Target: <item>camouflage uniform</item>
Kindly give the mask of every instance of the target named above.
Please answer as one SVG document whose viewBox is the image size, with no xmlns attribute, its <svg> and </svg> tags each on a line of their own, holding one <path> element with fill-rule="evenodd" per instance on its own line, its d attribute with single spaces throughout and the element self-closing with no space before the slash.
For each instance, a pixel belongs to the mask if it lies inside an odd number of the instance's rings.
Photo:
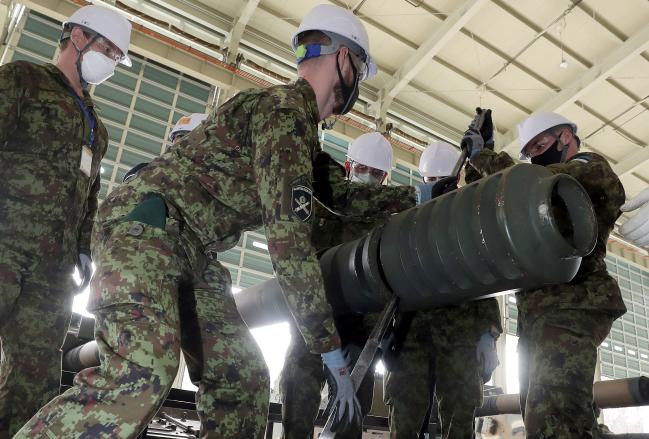
<svg viewBox="0 0 649 439">
<path fill-rule="evenodd" d="M 237 437 L 242 431 L 257 436 L 264 431 L 256 431 L 265 425 L 266 393 L 255 391 L 258 384 L 257 375 L 264 377 L 266 369 L 260 349 L 246 327 L 240 324 L 239 316 L 231 292 L 231 276 L 229 271 L 218 262 L 216 252 L 206 249 L 207 258 L 205 271 L 193 273 L 191 282 L 179 295 L 179 305 L 181 344 L 190 379 L 199 388 L 196 397 L 197 409 L 204 435 L 209 432 L 220 437 Z M 140 163 L 126 173 L 125 181 L 132 179 L 147 163 Z M 241 366 L 245 366 L 244 373 L 238 373 Z"/>
<path fill-rule="evenodd" d="M 293 84 L 242 92 L 224 104 L 200 126 L 139 172 L 138 176 L 111 193 L 101 207 L 93 251 L 98 268 L 92 281 L 89 308 L 97 318 L 95 334 L 103 364 L 78 373 L 73 387 L 41 409 L 19 433 L 17 437 L 134 437 L 146 426 L 166 397 L 177 370 L 181 346 L 179 304 L 198 273 L 204 273 L 206 247 L 219 252 L 234 246 L 240 233 L 264 225 L 271 261 L 296 322 L 311 351 L 317 352 L 331 351 L 341 345 L 323 289 L 321 272 L 310 240 L 313 196 L 313 158 L 320 150 L 317 131 L 319 116 L 315 95 L 308 82 L 302 79 Z M 255 412 L 237 420 L 240 438 L 263 437 L 269 394 L 268 372 L 257 367 L 261 360 L 252 362 L 226 345 L 222 345 L 221 361 L 228 362 L 227 375 L 215 393 L 231 392 L 230 380 L 247 384 L 243 391 L 260 404 Z M 238 314 L 228 312 L 219 323 L 236 329 L 228 341 L 230 346 L 245 346 L 244 324 Z M 376 190 L 333 180 L 329 185 L 333 195 L 348 191 L 351 199 L 369 199 Z M 202 436 L 224 437 L 219 429 L 201 432 Z M 234 301 L 227 301 L 234 312 Z M 377 211 L 385 207 L 377 202 Z"/>
<path fill-rule="evenodd" d="M 3 164 L 0 191 L 0 341 L 2 348 L 0 367 L 0 438 L 10 437 L 44 404 L 58 394 L 61 370 L 60 348 L 69 322 L 75 288 L 72 275 L 79 252 L 90 254 L 90 236 L 97 205 L 97 195 L 100 188 L 100 162 L 107 149 L 107 133 L 93 109 L 93 102 L 87 93 L 79 102 L 63 73 L 54 65 L 41 66 L 20 60 L 0 67 L 0 106 L 3 117 L 0 134 L 0 156 Z M 90 144 L 90 125 L 80 106 L 81 100 L 93 115 L 96 122 L 91 160 L 85 174 L 80 168 L 83 145 Z"/>
<path fill-rule="evenodd" d="M 596 246 L 591 254 L 583 258 L 578 273 L 572 281 L 566 284 L 522 292 L 516 295 L 518 309 L 519 337 L 518 341 L 521 406 L 528 438 L 577 438 L 592 437 L 596 428 L 596 420 L 593 410 L 592 388 L 597 357 L 597 349 L 608 333 L 614 320 L 626 312 L 617 282 L 608 274 L 604 260 L 608 237 L 620 212 L 619 207 L 626 201 L 623 186 L 604 157 L 594 153 L 579 153 L 565 163 L 548 165 L 547 169 L 554 173 L 565 173 L 577 179 L 587 191 L 593 204 L 598 222 L 598 234 Z M 472 162 L 473 166 L 484 175 L 492 174 L 515 163 L 507 154 L 484 150 Z"/>
<path fill-rule="evenodd" d="M 427 412 L 432 391 L 437 399 L 442 438 L 473 438 L 475 408 L 481 406 L 483 386 L 479 364 L 476 357 L 476 347 L 481 335 L 490 329 L 492 325 L 502 332 L 500 313 L 496 299 L 485 299 L 456 306 L 451 306 L 432 311 L 416 313 L 397 356 L 386 374 L 384 384 L 384 399 L 390 410 L 390 438 L 406 438 L 417 437 Z"/>
<path fill-rule="evenodd" d="M 319 355 L 310 353 L 294 326 L 291 326 L 291 342 L 288 348 L 280 381 L 280 393 L 282 400 L 282 413 L 283 437 L 289 439 L 302 439 L 313 436 L 315 419 L 320 405 L 320 394 L 325 382 L 322 362 Z M 377 216 L 364 218 L 340 216 L 336 216 L 320 205 L 316 206 L 312 241 L 318 251 L 361 237 L 392 214 L 406 209 L 415 205 L 413 187 L 400 187 L 401 194 L 393 197 L 393 204 Z M 335 317 L 335 325 L 341 336 L 343 346 L 348 346 L 354 363 L 369 334 L 373 318 L 359 315 L 347 315 Z M 368 374 L 357 393 L 363 416 L 370 412 L 372 400 L 374 381 L 373 374 Z M 361 431 L 350 432 L 336 436 L 356 438 L 361 436 Z"/>
</svg>

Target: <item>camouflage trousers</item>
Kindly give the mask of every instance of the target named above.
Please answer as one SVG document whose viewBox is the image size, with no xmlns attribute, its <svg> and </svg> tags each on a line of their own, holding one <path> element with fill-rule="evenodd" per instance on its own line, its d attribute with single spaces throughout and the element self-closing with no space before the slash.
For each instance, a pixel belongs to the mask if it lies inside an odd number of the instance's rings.
<svg viewBox="0 0 649 439">
<path fill-rule="evenodd" d="M 604 312 L 585 310 L 553 310 L 535 317 L 519 314 L 519 339 L 518 344 L 520 393 L 521 405 L 527 438 L 537 439 L 564 438 L 573 438 L 577 439 L 597 437 L 596 428 L 597 424 L 593 406 L 593 385 L 597 356 L 597 349 L 610 330 L 614 319 Z"/>
<path fill-rule="evenodd" d="M 282 408 L 283 439 L 299 439 L 312 438 L 314 434 L 315 422 L 319 410 L 321 399 L 321 393 L 326 380 L 320 355 L 311 353 L 297 329 L 291 325 L 291 341 L 286 354 L 284 366 L 281 375 L 279 385 Z M 352 316 L 347 318 L 336 318 L 336 326 L 341 336 L 342 344 L 349 349 L 354 365 L 367 337 L 362 317 Z M 373 395 L 374 377 L 372 372 L 363 381 L 357 394 L 361 407 L 363 417 L 368 414 L 371 409 Z M 343 435 L 337 434 L 335 437 L 355 439 L 361 438 L 362 430 L 351 431 Z"/>
<path fill-rule="evenodd" d="M 223 268 L 217 264 L 208 269 L 197 263 L 202 257 L 199 246 L 185 240 L 174 220 L 168 219 L 166 230 L 134 221 L 119 222 L 99 242 L 95 257 L 98 267 L 91 285 L 92 298 L 89 307 L 96 317 L 95 336 L 100 352 L 101 366 L 84 370 L 75 377 L 74 386 L 40 410 L 18 434 L 16 438 L 132 438 L 137 436 L 154 416 L 168 394 L 177 371 L 181 348 L 186 357 L 192 380 L 198 385 L 197 404 L 202 423 L 201 438 L 263 438 L 269 401 L 269 377 L 261 352 L 238 314 L 234 301 L 228 290 Z"/>
<path fill-rule="evenodd" d="M 482 404 L 483 383 L 480 375 L 476 352 L 477 338 L 475 334 L 480 332 L 471 321 L 463 320 L 453 310 L 448 312 L 418 313 L 414 317 L 409 331 L 404 341 L 399 355 L 391 365 L 384 378 L 384 400 L 389 409 L 390 438 L 416 438 L 425 419 L 430 402 L 434 396 L 437 400 L 438 414 L 441 425 L 442 438 L 468 439 L 474 437 L 474 410 Z"/>
<path fill-rule="evenodd" d="M 59 393 L 61 370 L 61 348 L 69 323 L 75 287 L 72 278 L 73 267 L 55 267 L 49 270 L 26 270 L 24 262 L 38 258 L 36 256 L 20 255 L 0 243 L 0 439 L 11 438 L 40 408 Z M 71 261 L 72 257 L 59 259 Z"/>
</svg>

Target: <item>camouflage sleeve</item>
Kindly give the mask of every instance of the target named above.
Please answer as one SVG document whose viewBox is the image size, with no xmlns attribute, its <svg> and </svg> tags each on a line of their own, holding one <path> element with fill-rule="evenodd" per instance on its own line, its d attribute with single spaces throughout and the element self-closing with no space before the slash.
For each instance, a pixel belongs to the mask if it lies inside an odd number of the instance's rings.
<svg viewBox="0 0 649 439">
<path fill-rule="evenodd" d="M 621 214 L 620 207 L 625 201 L 625 194 L 624 187 L 606 159 L 598 154 L 590 153 L 576 154 L 572 159 L 567 162 L 549 165 L 547 169 L 554 173 L 565 173 L 575 178 L 585 189 L 592 201 L 598 216 L 603 223 L 612 226 Z"/>
<path fill-rule="evenodd" d="M 483 149 L 479 154 L 470 161 L 470 166 L 478 172 L 480 177 L 492 175 L 517 163 L 504 151 L 497 153 L 489 149 Z M 474 178 L 477 176 L 473 175 L 468 178 Z"/>
<path fill-rule="evenodd" d="M 79 253 L 83 253 L 88 255 L 92 254 L 90 249 L 92 230 L 98 207 L 98 195 L 101 185 L 101 178 L 98 174 L 93 184 L 88 198 L 87 211 L 80 228 L 78 243 L 78 249 Z"/>
<path fill-rule="evenodd" d="M 325 152 L 319 151 L 314 158 L 314 182 L 318 199 L 328 206 L 345 214 L 350 217 L 383 217 L 387 214 L 397 213 L 412 207 L 416 204 L 414 187 L 408 186 L 380 186 L 349 182 L 345 177 L 344 169 Z"/>
<path fill-rule="evenodd" d="M 0 145 L 5 144 L 6 139 L 10 136 L 12 131 L 18 126 L 17 120 L 20 113 L 21 98 L 23 94 L 24 90 L 21 85 L 21 75 L 19 67 L 14 63 L 10 63 L 0 66 L 0 111 L 3 116 L 0 125 Z"/>
<path fill-rule="evenodd" d="M 415 206 L 416 202 L 415 189 L 411 186 L 395 186 L 371 185 L 347 182 L 348 187 L 345 195 L 348 201 L 348 203 L 346 211 L 351 215 L 371 217 L 382 217 L 388 214 L 392 214 L 400 212 Z"/>
<path fill-rule="evenodd" d="M 349 217 L 381 218 L 391 214 L 400 212 L 416 205 L 415 192 L 414 188 L 410 186 L 388 186 L 346 182 L 347 190 L 343 195 L 346 201 L 344 211 Z"/>
<path fill-rule="evenodd" d="M 255 176 L 262 209 L 262 217 L 268 242 L 268 249 L 275 272 L 295 321 L 307 345 L 312 352 L 319 353 L 330 351 L 340 346 L 340 340 L 334 325 L 332 311 L 325 294 L 321 272 L 311 240 L 313 215 L 312 152 L 306 146 L 303 138 L 309 130 L 305 116 L 296 110 L 283 108 L 263 111 L 261 103 L 251 120 L 251 139 L 256 148 L 255 161 Z"/>
</svg>

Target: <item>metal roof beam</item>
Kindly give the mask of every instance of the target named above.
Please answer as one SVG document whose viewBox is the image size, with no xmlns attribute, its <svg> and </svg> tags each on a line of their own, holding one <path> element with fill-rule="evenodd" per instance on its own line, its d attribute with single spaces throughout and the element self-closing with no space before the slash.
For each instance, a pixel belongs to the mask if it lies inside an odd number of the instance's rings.
<svg viewBox="0 0 649 439">
<path fill-rule="evenodd" d="M 643 147 L 643 148 L 633 153 L 613 166 L 613 171 L 620 177 L 632 173 L 636 169 L 641 166 L 649 162 L 649 147 Z"/>
<path fill-rule="evenodd" d="M 649 46 L 649 25 L 645 25 L 642 29 L 619 46 L 608 55 L 599 63 L 592 66 L 588 71 L 578 78 L 543 105 L 535 110 L 535 113 L 545 111 L 551 111 L 558 112 L 578 100 L 610 76 L 612 72 L 636 56 L 637 56 Z M 500 142 L 500 149 L 510 149 L 517 139 L 517 128 L 515 126 L 505 133 Z"/>
<path fill-rule="evenodd" d="M 399 69 L 379 92 L 381 100 L 380 112 L 379 116 L 381 117 L 386 113 L 389 106 L 394 99 L 403 88 L 412 81 L 415 76 L 429 63 L 456 34 L 479 10 L 486 2 L 486 0 L 469 0 L 460 7 L 445 19 L 439 27 L 417 48 L 415 52 Z"/>
<path fill-rule="evenodd" d="M 226 62 L 232 65 L 235 61 L 238 53 L 240 40 L 249 21 L 252 17 L 260 2 L 260 0 L 248 0 L 241 9 L 225 42 L 227 46 L 228 53 Z"/>
</svg>

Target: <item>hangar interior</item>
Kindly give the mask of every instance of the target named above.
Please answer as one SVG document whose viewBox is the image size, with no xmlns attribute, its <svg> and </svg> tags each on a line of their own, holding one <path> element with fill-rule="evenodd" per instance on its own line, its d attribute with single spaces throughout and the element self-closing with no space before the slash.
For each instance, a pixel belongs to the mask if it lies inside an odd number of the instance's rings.
<svg viewBox="0 0 649 439">
<path fill-rule="evenodd" d="M 324 149 L 343 162 L 349 143 L 363 132 L 389 130 L 395 158 L 388 184 L 403 185 L 419 182 L 418 157 L 426 145 L 438 139 L 457 145 L 477 106 L 492 108 L 497 132 L 496 147 L 518 157 L 516 125 L 535 111 L 557 111 L 577 123 L 583 149 L 605 155 L 624 185 L 628 199 L 649 186 L 649 3 L 645 0 L 435 0 L 329 0 L 333 4 L 354 10 L 366 26 L 379 73 L 361 86 L 360 97 L 352 112 L 320 135 Z M 126 171 L 138 163 L 149 161 L 164 151 L 171 126 L 184 114 L 210 111 L 240 90 L 289 82 L 296 78 L 295 59 L 288 43 L 303 15 L 320 0 L 92 0 L 97 4 L 117 9 L 132 22 L 134 31 L 130 48 L 133 67 L 118 66 L 115 76 L 91 90 L 111 139 L 102 167 L 101 198 L 119 185 Z M 628 312 L 616 322 L 607 340 L 600 347 L 600 375 L 604 380 L 649 375 L 649 257 L 646 251 L 626 242 L 614 233 L 608 245 L 607 268 L 620 284 Z M 56 58 L 61 21 L 87 2 L 83 0 L 0 0 L 0 22 L 3 30 L 2 63 L 23 59 L 47 64 Z M 245 233 L 236 247 L 218 256 L 232 274 L 234 293 L 274 276 L 263 231 Z M 507 337 L 501 337 L 501 362 L 492 384 L 515 393 L 516 306 L 513 294 L 500 298 Z M 604 419 L 616 433 L 649 432 L 649 412 L 640 408 L 605 412 Z M 276 379 L 288 333 L 285 326 L 255 330 Z M 82 294 L 76 302 L 77 311 L 85 308 Z M 191 388 L 181 375 L 177 385 Z"/>
</svg>

